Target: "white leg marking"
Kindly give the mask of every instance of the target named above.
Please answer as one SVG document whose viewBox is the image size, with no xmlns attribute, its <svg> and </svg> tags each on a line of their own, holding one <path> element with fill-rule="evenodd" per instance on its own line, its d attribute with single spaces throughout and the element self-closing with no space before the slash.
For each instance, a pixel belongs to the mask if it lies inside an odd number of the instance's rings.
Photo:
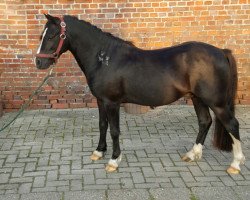
<svg viewBox="0 0 250 200">
<path fill-rule="evenodd" d="M 234 137 L 231 133 L 229 133 L 233 140 L 233 145 L 232 143 L 233 149 L 233 154 L 234 158 L 233 161 L 230 166 L 238 170 L 240 170 L 240 164 L 244 164 L 245 160 L 245 156 L 243 155 L 241 146 L 241 142 Z"/>
<path fill-rule="evenodd" d="M 93 153 L 95 155 L 99 157 L 103 157 L 104 156 L 104 152 L 95 150 Z"/>
<path fill-rule="evenodd" d="M 122 159 L 122 154 L 120 154 L 120 156 L 116 159 L 110 159 L 108 163 L 108 165 L 112 166 L 116 168 L 118 167 Z"/>
<path fill-rule="evenodd" d="M 185 161 L 196 161 L 201 159 L 202 155 L 202 144 L 198 143 L 200 144 L 194 144 L 193 148 L 188 152 L 186 154 L 182 159 Z"/>
<path fill-rule="evenodd" d="M 90 158 L 91 160 L 96 161 L 104 157 L 104 152 L 99 151 L 95 150 L 92 154 Z"/>
<path fill-rule="evenodd" d="M 107 172 L 112 172 L 116 171 L 122 159 L 122 154 L 120 154 L 120 156 L 116 159 L 110 159 L 105 169 L 106 169 Z"/>
</svg>

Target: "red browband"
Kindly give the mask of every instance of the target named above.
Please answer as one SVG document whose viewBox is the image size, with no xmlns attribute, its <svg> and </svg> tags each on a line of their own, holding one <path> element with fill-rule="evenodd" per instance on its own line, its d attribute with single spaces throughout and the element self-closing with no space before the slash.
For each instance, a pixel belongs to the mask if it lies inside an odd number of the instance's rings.
<svg viewBox="0 0 250 200">
<path fill-rule="evenodd" d="M 51 54 L 41 54 L 43 53 L 36 54 L 36 57 L 41 58 L 53 58 L 55 61 L 56 62 L 59 56 L 59 54 L 63 45 L 64 41 L 66 38 L 66 22 L 65 24 L 64 20 L 62 16 L 60 19 L 61 22 L 60 23 L 61 28 L 60 35 L 60 40 L 57 48 L 55 52 Z"/>
</svg>

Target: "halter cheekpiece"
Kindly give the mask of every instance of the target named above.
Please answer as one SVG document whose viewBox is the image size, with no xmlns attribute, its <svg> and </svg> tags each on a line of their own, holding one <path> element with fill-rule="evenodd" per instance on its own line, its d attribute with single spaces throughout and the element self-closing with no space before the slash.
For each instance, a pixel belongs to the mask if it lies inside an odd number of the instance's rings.
<svg viewBox="0 0 250 200">
<path fill-rule="evenodd" d="M 36 57 L 41 58 L 51 58 L 55 60 L 55 62 L 56 62 L 59 56 L 59 54 L 63 45 L 64 41 L 66 38 L 66 23 L 64 21 L 63 17 L 61 17 L 60 20 L 61 21 L 60 24 L 61 29 L 60 34 L 60 39 L 59 43 L 55 52 L 50 54 L 44 54 L 42 53 L 36 54 Z"/>
</svg>

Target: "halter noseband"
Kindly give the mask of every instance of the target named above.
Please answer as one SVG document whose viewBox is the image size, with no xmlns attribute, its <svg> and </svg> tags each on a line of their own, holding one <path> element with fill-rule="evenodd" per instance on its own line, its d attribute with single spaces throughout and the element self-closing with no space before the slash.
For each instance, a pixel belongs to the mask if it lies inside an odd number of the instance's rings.
<svg viewBox="0 0 250 200">
<path fill-rule="evenodd" d="M 36 54 L 36 57 L 41 58 L 51 58 L 55 60 L 55 64 L 59 56 L 59 54 L 63 45 L 64 41 L 66 38 L 66 23 L 65 23 L 63 18 L 61 16 L 60 21 L 61 21 L 60 24 L 61 28 L 60 35 L 60 40 L 57 48 L 55 52 L 50 54 L 41 54 L 43 53 Z"/>
</svg>

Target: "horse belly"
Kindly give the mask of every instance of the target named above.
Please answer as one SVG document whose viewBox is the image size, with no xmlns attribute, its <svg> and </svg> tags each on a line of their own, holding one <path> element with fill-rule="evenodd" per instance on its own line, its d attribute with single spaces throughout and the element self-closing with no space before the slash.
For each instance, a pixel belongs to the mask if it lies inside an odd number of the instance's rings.
<svg viewBox="0 0 250 200">
<path fill-rule="evenodd" d="M 142 105 L 153 106 L 158 106 L 170 104 L 178 99 L 183 96 L 183 93 L 176 88 L 171 84 L 166 84 L 165 82 L 167 81 L 162 81 L 158 80 L 154 82 L 154 80 L 150 79 L 152 80 L 148 80 L 143 84 L 138 84 L 132 85 L 128 88 L 125 91 L 125 96 L 126 96 L 125 100 L 130 103 L 134 103 Z"/>
</svg>

